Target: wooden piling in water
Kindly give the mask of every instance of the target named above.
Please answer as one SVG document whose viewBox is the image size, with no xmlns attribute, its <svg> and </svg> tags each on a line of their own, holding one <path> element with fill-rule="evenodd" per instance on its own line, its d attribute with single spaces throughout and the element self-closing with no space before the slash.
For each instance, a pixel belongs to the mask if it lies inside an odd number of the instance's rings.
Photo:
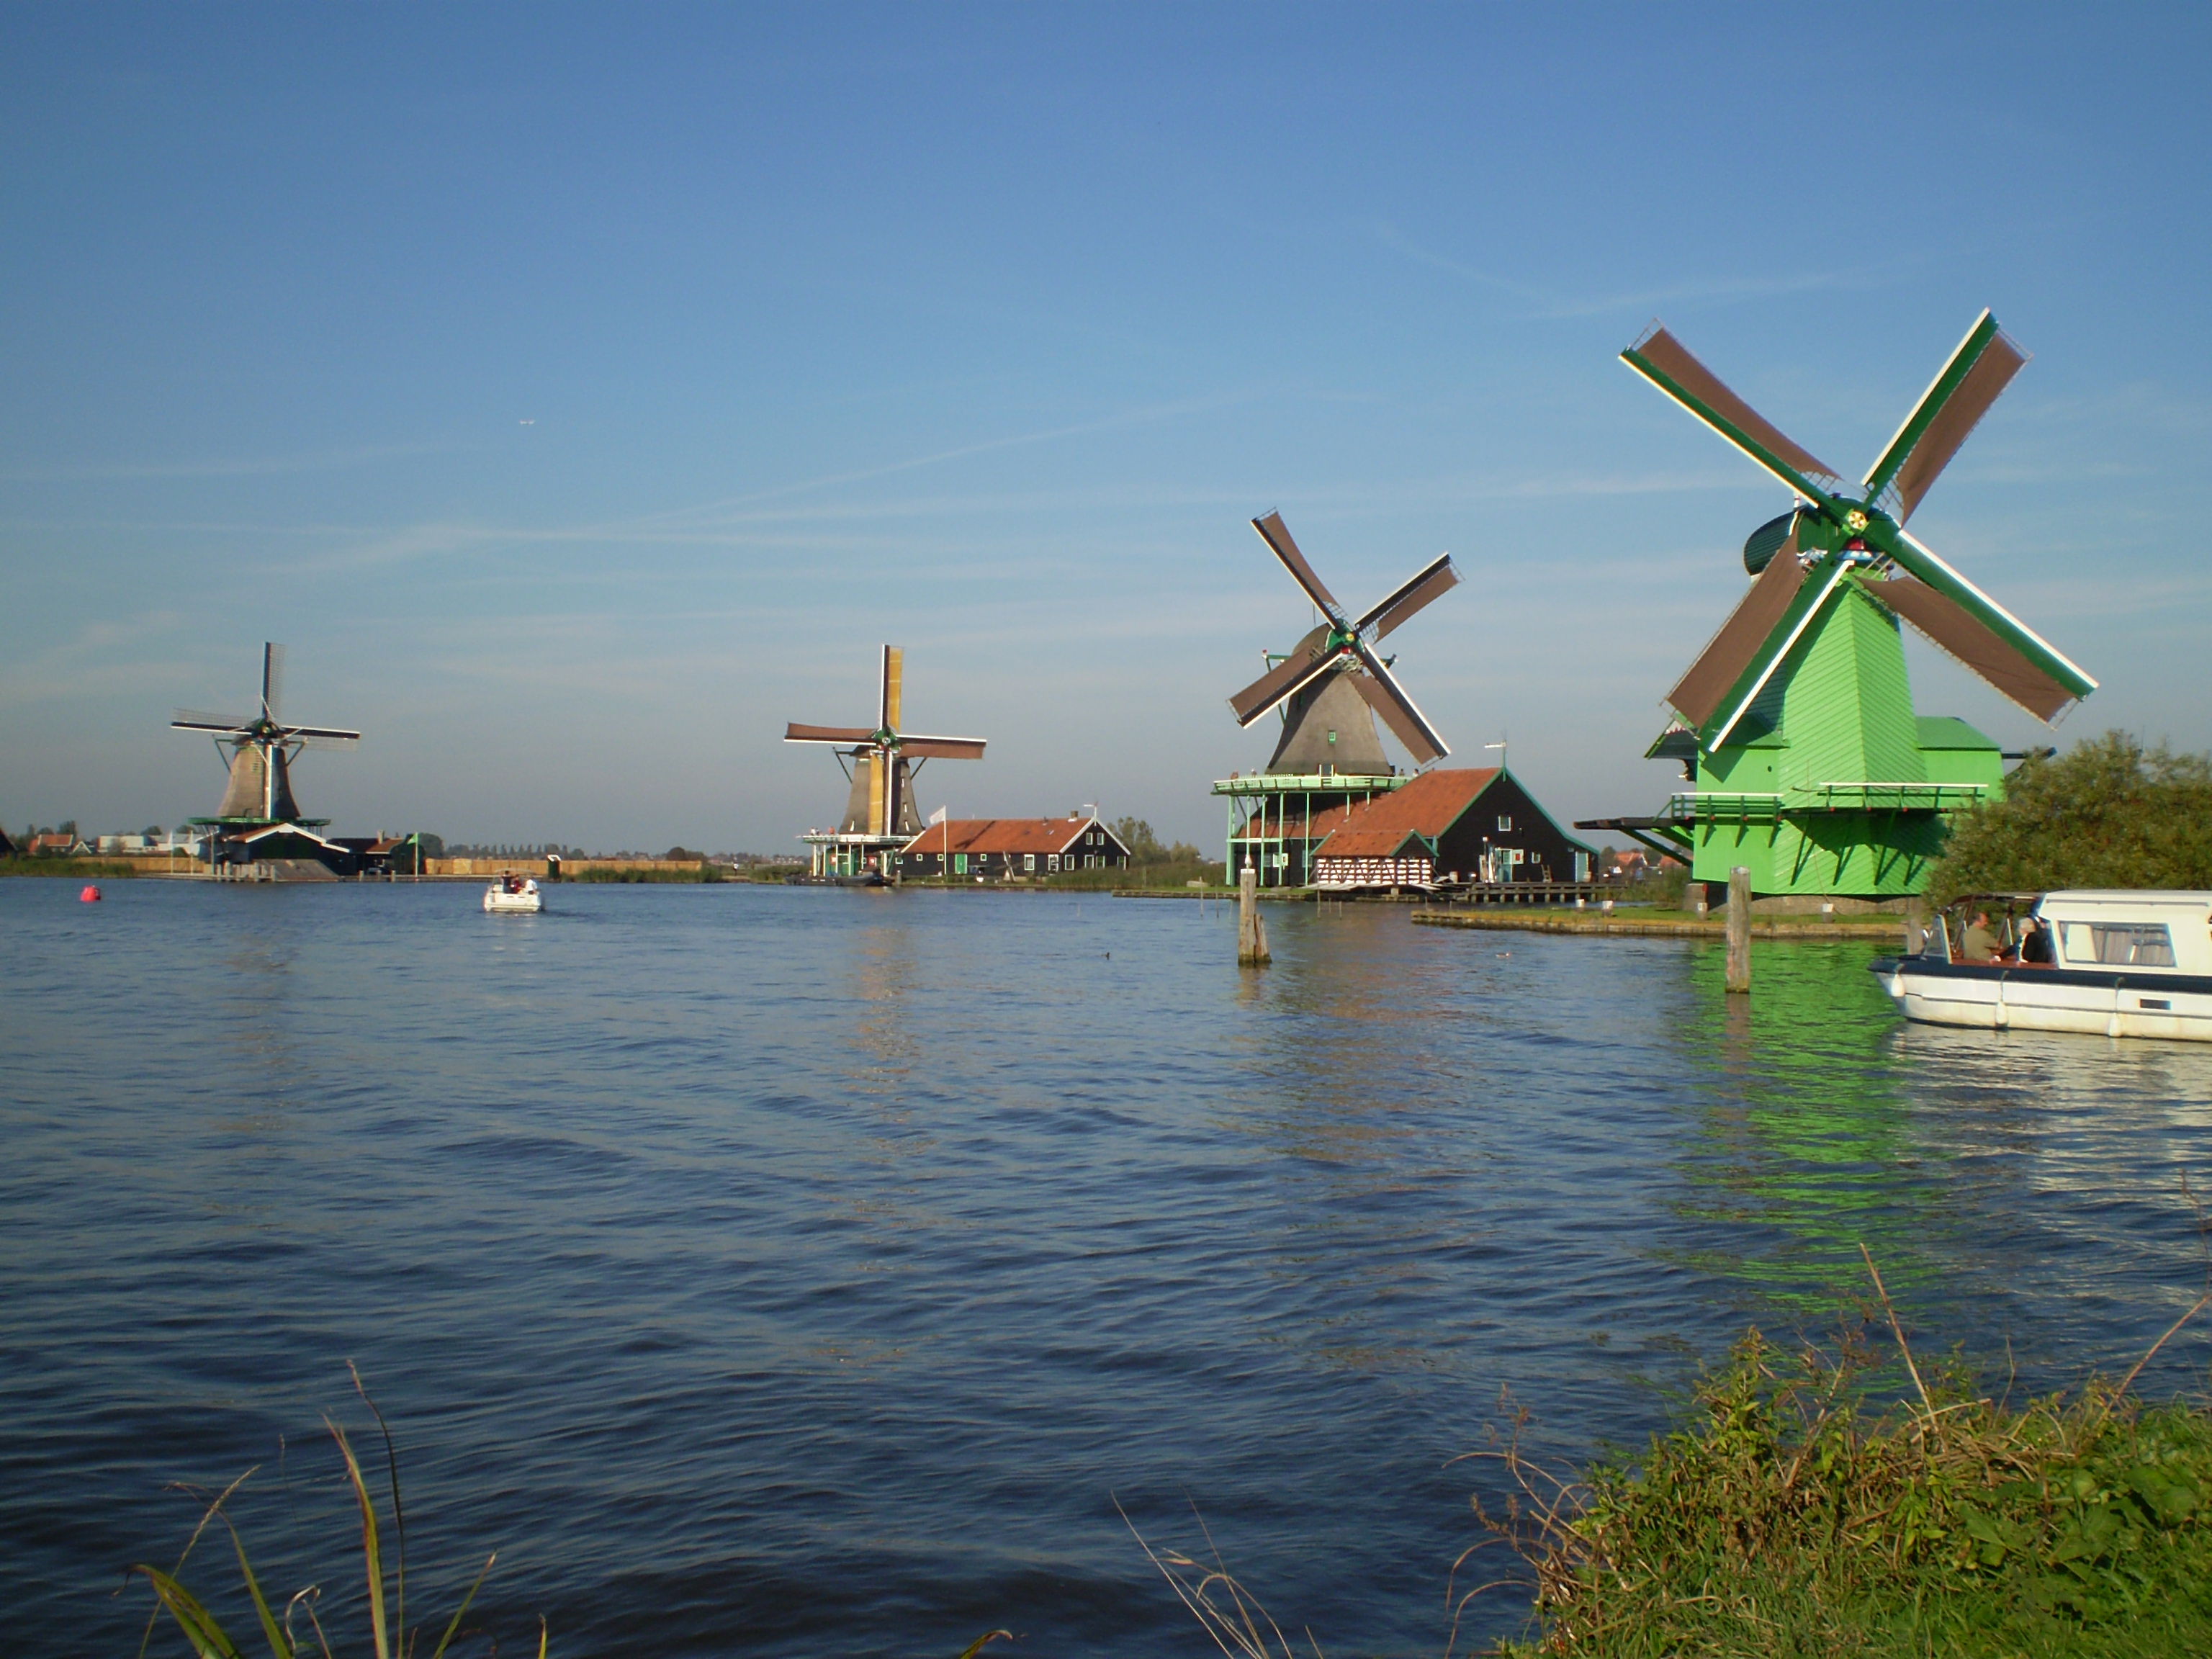
<svg viewBox="0 0 2212 1659">
<path fill-rule="evenodd" d="M 1257 908 L 1257 872 L 1248 863 L 1239 874 L 1238 965 L 1267 965 L 1271 960 L 1263 925 Z"/>
<path fill-rule="evenodd" d="M 1730 870 L 1726 920 L 1726 992 L 1748 994 L 1751 988 L 1750 950 L 1751 896 L 1748 868 L 1739 866 Z"/>
</svg>

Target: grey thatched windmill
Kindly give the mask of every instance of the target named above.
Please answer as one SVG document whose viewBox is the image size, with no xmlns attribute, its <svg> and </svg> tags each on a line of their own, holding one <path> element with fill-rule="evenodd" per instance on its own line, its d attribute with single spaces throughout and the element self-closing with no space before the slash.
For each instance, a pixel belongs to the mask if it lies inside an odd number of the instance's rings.
<svg viewBox="0 0 2212 1659">
<path fill-rule="evenodd" d="M 281 712 L 285 647 L 264 642 L 260 708 L 254 716 L 235 716 L 181 709 L 174 711 L 173 728 L 211 733 L 228 769 L 228 783 L 216 816 L 192 821 L 239 830 L 283 823 L 317 828 L 329 820 L 301 817 L 290 786 L 289 765 L 304 749 L 351 748 L 361 739 L 358 731 L 285 723 Z"/>
<path fill-rule="evenodd" d="M 1350 618 L 1297 548 L 1277 512 L 1252 520 L 1255 528 L 1325 619 L 1263 676 L 1229 699 L 1239 726 L 1249 726 L 1271 709 L 1286 704 L 1283 732 L 1265 771 L 1273 774 L 1383 775 L 1391 771 L 1370 715 L 1379 715 L 1420 766 L 1449 755 L 1449 747 L 1407 694 L 1372 646 L 1461 580 L 1448 553 L 1441 556 L 1357 618 Z"/>
</svg>

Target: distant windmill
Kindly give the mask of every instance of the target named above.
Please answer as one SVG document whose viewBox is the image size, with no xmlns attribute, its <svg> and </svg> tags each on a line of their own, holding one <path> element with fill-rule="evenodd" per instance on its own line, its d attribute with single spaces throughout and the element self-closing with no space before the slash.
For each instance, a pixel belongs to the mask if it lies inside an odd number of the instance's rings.
<svg viewBox="0 0 2212 1659">
<path fill-rule="evenodd" d="M 1461 580 L 1448 553 L 1441 556 L 1356 619 L 1348 617 L 1297 548 L 1278 513 L 1252 520 L 1256 531 L 1327 620 L 1300 640 L 1281 663 L 1229 699 L 1238 725 L 1248 727 L 1271 709 L 1288 702 L 1284 731 L 1267 772 L 1381 774 L 1389 769 L 1367 710 L 1379 715 L 1421 766 L 1449 755 L 1449 748 L 1391 672 L 1390 661 L 1377 655 L 1370 641 L 1382 639 Z"/>
<path fill-rule="evenodd" d="M 234 716 L 177 709 L 172 722 L 173 728 L 212 733 L 218 753 L 224 755 L 229 781 L 214 822 L 232 827 L 285 823 L 319 826 L 328 820 L 301 818 L 289 782 L 289 765 L 303 750 L 349 748 L 359 743 L 360 732 L 284 723 L 281 710 L 285 647 L 264 642 L 260 708 L 253 716 Z"/>
<path fill-rule="evenodd" d="M 902 648 L 887 645 L 882 647 L 878 725 L 873 728 L 837 727 L 787 723 L 786 742 L 831 745 L 851 761 L 851 786 L 848 805 L 836 840 L 859 854 L 840 861 L 839 874 L 857 875 L 868 854 L 919 832 L 921 827 L 913 800 L 913 776 L 919 763 L 930 759 L 981 760 L 987 739 L 903 733 L 899 728 L 902 715 Z"/>
</svg>

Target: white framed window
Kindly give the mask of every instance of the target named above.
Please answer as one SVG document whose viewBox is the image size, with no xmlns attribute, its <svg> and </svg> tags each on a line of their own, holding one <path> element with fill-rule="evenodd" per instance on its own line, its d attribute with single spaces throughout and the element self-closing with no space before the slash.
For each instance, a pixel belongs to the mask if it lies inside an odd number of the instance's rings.
<svg viewBox="0 0 2212 1659">
<path fill-rule="evenodd" d="M 1034 872 L 1036 867 L 1036 858 L 1035 854 L 1024 854 L 1024 868 L 1025 872 Z"/>
<path fill-rule="evenodd" d="M 2069 922 L 2063 927 L 2064 953 L 2069 962 L 2105 965 L 2172 967 L 2176 965 L 2169 929 L 2163 924 L 2133 924 L 2108 926 Z"/>
<path fill-rule="evenodd" d="M 1501 814 L 1497 817 L 1496 828 L 1499 832 L 1510 832 L 1513 828 L 1513 820 L 1510 815 Z"/>
<path fill-rule="evenodd" d="M 1060 867 L 1060 858 L 1058 854 L 1048 854 L 1047 860 L 1047 872 L 1057 872 Z"/>
</svg>

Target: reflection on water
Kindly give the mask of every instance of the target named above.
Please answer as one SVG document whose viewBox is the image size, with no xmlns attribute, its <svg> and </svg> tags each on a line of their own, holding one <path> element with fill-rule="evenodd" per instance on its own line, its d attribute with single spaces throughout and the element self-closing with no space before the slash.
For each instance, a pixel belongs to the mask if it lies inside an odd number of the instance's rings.
<svg viewBox="0 0 2212 1659">
<path fill-rule="evenodd" d="M 1902 1023 L 1865 964 L 1881 951 L 1863 944 L 1755 943 L 1753 995 L 1727 996 L 1720 951 L 1710 949 L 1688 966 L 1694 1013 L 1679 1029 L 1680 1048 L 1708 1103 L 1676 1166 L 1686 1184 L 1677 1206 L 1686 1217 L 1727 1224 L 1725 1248 L 1690 1257 L 1699 1270 L 1753 1283 L 1772 1304 L 1809 1318 L 1865 1292 L 1860 1245 L 1873 1252 L 1893 1290 L 1939 1304 L 1955 1301 L 1962 1274 L 2004 1293 L 1959 1336 L 2032 1329 L 2054 1375 L 2073 1379 L 2084 1365 L 2125 1364 L 2126 1353 L 2045 1322 L 2054 1304 L 2021 1288 L 2080 1293 L 2108 1277 L 2094 1297 L 2100 1307 L 2184 1305 L 2195 1288 L 2172 1249 L 2192 1231 L 2184 1182 L 2212 1148 L 2212 1056 L 2201 1046 L 2026 1032 L 1978 1032 Z"/>
<path fill-rule="evenodd" d="M 1717 947 L 1413 928 L 1395 906 L 1269 907 L 1272 969 L 1235 968 L 1233 906 L 1080 897 L 737 888 L 566 888 L 542 916 L 485 918 L 465 887 L 238 891 L 120 883 L 94 908 L 52 883 L 0 883 L 12 985 L 0 1005 L 0 1267 L 7 1289 L 0 1449 L 0 1599 L 34 1627 L 87 1632 L 86 1649 L 136 1641 L 137 1613 L 108 1595 L 119 1565 L 180 1540 L 194 1517 L 164 1482 L 222 1480 L 284 1453 L 292 1482 L 243 1512 L 302 1580 L 330 1565 L 283 1553 L 343 1497 L 310 1447 L 355 1358 L 400 1427 L 423 1559 L 505 1547 L 483 1612 L 510 1636 L 547 1612 L 563 1650 L 659 1654 L 954 1650 L 997 1625 L 1056 1655 L 1153 1653 L 1195 1638 L 1121 1529 L 1109 1492 L 1152 1534 L 1176 1537 L 1195 1500 L 1241 1576 L 1328 1645 L 1431 1653 L 1443 1644 L 1444 1571 L 1468 1537 L 1465 1452 L 1510 1385 L 1557 1447 L 1633 1440 L 1664 1419 L 1664 1393 L 1751 1321 L 1820 1327 L 1860 1294 L 1863 1240 L 1920 1328 L 1995 1354 L 2007 1340 L 2049 1381 L 2139 1350 L 2193 1291 L 2202 1269 L 2177 1176 L 2212 1149 L 2212 1054 L 2171 1046 L 1904 1028 L 1850 945 L 1754 944 L 1754 994 L 1727 998 Z M 2160 1357 L 2161 1387 L 2196 1378 L 2212 1348 L 2192 1333 Z"/>
<path fill-rule="evenodd" d="M 1864 1285 L 1860 1245 L 1873 1252 L 1891 1283 L 1908 1286 L 1936 1269 L 1921 1248 L 1939 1192 L 1923 1179 L 1894 1051 L 1895 1017 L 1866 964 L 1876 952 L 1864 945 L 1809 941 L 1754 943 L 1752 994 L 1726 994 L 1723 952 L 1702 948 L 1686 963 L 1692 1006 L 1673 1036 L 1702 1102 L 1698 1135 L 1675 1162 L 1686 1187 L 1676 1205 L 1686 1218 L 1726 1224 L 1730 1248 L 1693 1259 L 1701 1270 L 1739 1276 L 1759 1285 L 1781 1306 L 1809 1314 L 1834 1307 L 1847 1285 Z"/>
</svg>

